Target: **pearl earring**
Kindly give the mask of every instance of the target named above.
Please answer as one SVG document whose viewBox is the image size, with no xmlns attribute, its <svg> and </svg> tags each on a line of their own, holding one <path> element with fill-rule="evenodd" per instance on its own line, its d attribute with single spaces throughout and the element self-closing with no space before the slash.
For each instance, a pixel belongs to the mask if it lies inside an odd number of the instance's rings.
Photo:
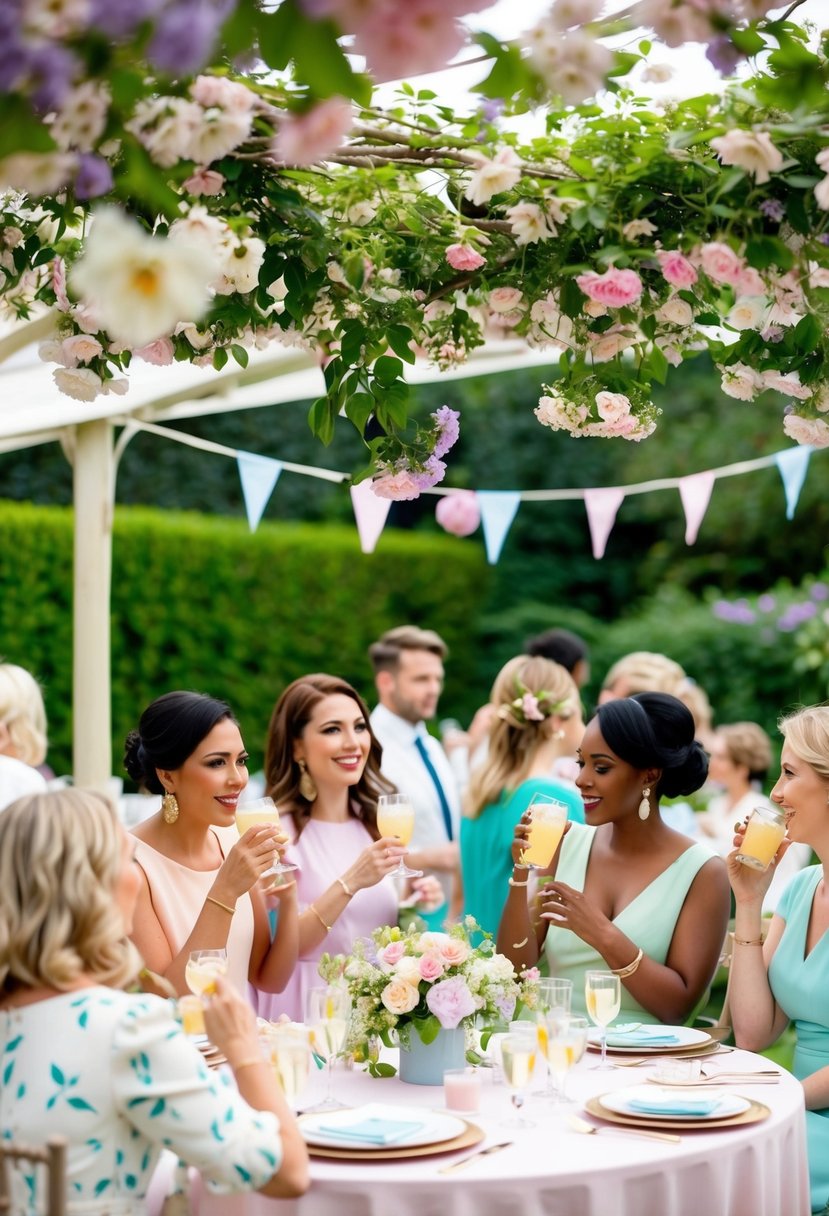
<svg viewBox="0 0 829 1216">
<path fill-rule="evenodd" d="M 649 787 L 644 787 L 642 795 L 642 799 L 638 809 L 638 813 L 640 820 L 644 821 L 648 819 L 650 812 L 650 804 L 649 799 L 651 791 Z"/>
</svg>

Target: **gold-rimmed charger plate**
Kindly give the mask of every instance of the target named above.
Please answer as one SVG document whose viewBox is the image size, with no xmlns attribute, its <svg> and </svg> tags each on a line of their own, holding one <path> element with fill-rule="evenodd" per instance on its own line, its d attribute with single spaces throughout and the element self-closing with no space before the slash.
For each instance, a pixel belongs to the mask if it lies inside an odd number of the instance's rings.
<svg viewBox="0 0 829 1216">
<path fill-rule="evenodd" d="M 465 1121 L 465 1130 L 451 1140 L 431 1144 L 406 1147 L 402 1145 L 375 1149 L 360 1149 L 306 1144 L 310 1156 L 356 1161 L 377 1160 L 396 1160 L 405 1158 L 448 1153 L 475 1146 L 483 1140 L 485 1135 L 484 1131 L 477 1125 Z"/>
<path fill-rule="evenodd" d="M 593 1116 L 609 1123 L 636 1128 L 674 1131 L 703 1131 L 747 1125 L 765 1120 L 771 1113 L 767 1106 L 746 1098 L 750 1102 L 749 1109 L 736 1115 L 719 1119 L 711 1118 L 694 1121 L 686 1119 L 672 1119 L 668 1117 L 629 1115 L 617 1114 L 604 1107 L 600 1095 L 586 1101 L 584 1109 Z"/>
<path fill-rule="evenodd" d="M 698 1031 L 701 1037 L 685 1044 L 679 1043 L 672 1044 L 664 1043 L 648 1046 L 641 1044 L 637 1046 L 607 1045 L 607 1054 L 637 1055 L 648 1056 L 666 1055 L 670 1056 L 679 1055 L 685 1056 L 709 1053 L 714 1045 L 719 1046 L 718 1040 L 706 1032 Z M 588 1040 L 587 1050 L 597 1052 L 601 1050 L 601 1043 Z"/>
</svg>

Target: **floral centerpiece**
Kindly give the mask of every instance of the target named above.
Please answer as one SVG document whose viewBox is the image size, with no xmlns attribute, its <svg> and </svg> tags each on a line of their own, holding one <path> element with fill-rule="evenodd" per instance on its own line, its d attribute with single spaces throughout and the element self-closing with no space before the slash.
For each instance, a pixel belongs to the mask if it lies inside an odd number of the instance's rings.
<svg viewBox="0 0 829 1216">
<path fill-rule="evenodd" d="M 537 1001 L 538 969 L 531 969 L 517 976 L 510 960 L 496 951 L 490 934 L 485 933 L 470 915 L 461 924 L 452 926 L 447 932 L 419 931 L 415 925 L 404 931 L 395 926 L 377 928 L 370 938 L 356 940 L 351 955 L 323 956 L 318 971 L 330 983 L 341 979 L 348 987 L 354 1008 L 346 1047 L 366 1061 L 372 1075 L 390 1075 L 395 1071 L 389 1064 L 378 1064 L 371 1040 L 408 1048 L 413 1030 L 424 1045 L 435 1041 L 441 1030 L 465 1029 L 468 1048 L 472 1046 L 472 1030 L 476 1023 L 489 1029 L 509 1022 L 519 1002 L 532 1009 Z M 471 936 L 480 934 L 483 940 L 473 946 Z"/>
</svg>

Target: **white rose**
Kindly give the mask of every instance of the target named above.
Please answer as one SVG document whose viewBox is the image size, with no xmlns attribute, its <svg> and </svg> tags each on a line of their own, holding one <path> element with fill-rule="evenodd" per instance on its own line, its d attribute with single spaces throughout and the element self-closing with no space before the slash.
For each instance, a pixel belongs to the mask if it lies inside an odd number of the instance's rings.
<svg viewBox="0 0 829 1216">
<path fill-rule="evenodd" d="M 785 416 L 783 426 L 784 432 L 798 443 L 818 447 L 829 447 L 829 425 L 823 419 L 808 419 L 794 413 Z"/>
<path fill-rule="evenodd" d="M 735 128 L 709 142 L 723 164 L 739 166 L 754 176 L 757 184 L 763 184 L 769 181 L 770 172 L 779 172 L 783 165 L 783 156 L 773 143 L 767 133 L 751 131 Z"/>
<path fill-rule="evenodd" d="M 199 165 L 207 165 L 227 155 L 247 139 L 251 130 L 251 114 L 238 110 L 226 110 L 214 108 L 204 111 L 202 122 L 191 132 L 186 156 Z"/>
<path fill-rule="evenodd" d="M 801 384 L 799 373 L 793 372 L 784 375 L 779 370 L 773 369 L 763 373 L 762 380 L 764 388 L 771 389 L 803 401 L 812 395 L 812 389 Z"/>
<path fill-rule="evenodd" d="M 727 395 L 737 400 L 752 401 L 763 388 L 763 378 L 746 364 L 736 363 L 728 367 L 718 367 L 722 374 L 721 389 Z"/>
<path fill-rule="evenodd" d="M 622 230 L 623 237 L 628 240 L 634 240 L 641 236 L 649 236 L 658 230 L 653 223 L 646 219 L 636 219 L 625 224 Z"/>
<path fill-rule="evenodd" d="M 548 239 L 556 235 L 556 228 L 548 225 L 548 216 L 539 205 L 528 202 L 523 202 L 507 209 L 506 214 L 510 222 L 517 245 L 525 245 Z"/>
<path fill-rule="evenodd" d="M 91 402 L 104 391 L 103 384 L 101 378 L 88 368 L 57 368 L 52 374 L 58 389 L 67 396 L 77 400 Z"/>
<path fill-rule="evenodd" d="M 396 979 L 387 984 L 381 994 L 381 1000 L 386 1009 L 396 1015 L 400 1015 L 410 1012 L 418 1005 L 420 997 L 418 988 L 400 979 Z"/>
<path fill-rule="evenodd" d="M 656 315 L 659 320 L 669 324 L 685 327 L 693 322 L 693 310 L 687 302 L 676 296 L 672 296 L 661 306 Z"/>
<path fill-rule="evenodd" d="M 490 159 L 476 152 L 470 154 L 479 166 L 474 172 L 465 192 L 465 197 L 475 205 L 480 206 L 487 202 L 495 195 L 511 189 L 521 178 L 521 162 L 511 147 L 505 147 L 500 149 L 494 158 Z"/>
<path fill-rule="evenodd" d="M 764 296 L 743 296 L 738 298 L 727 315 L 726 322 L 733 328 L 741 331 L 748 330 L 758 330 L 763 328 L 764 322 L 769 310 L 769 302 Z"/>
<path fill-rule="evenodd" d="M 597 409 L 600 417 L 607 422 L 617 422 L 623 418 L 628 417 L 631 411 L 629 398 L 625 394 L 600 391 L 595 398 Z"/>
</svg>

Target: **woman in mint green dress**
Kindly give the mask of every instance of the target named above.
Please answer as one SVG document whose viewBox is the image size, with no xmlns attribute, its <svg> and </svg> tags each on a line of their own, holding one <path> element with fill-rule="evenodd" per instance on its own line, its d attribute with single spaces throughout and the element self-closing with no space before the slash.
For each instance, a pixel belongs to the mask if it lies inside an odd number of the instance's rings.
<svg viewBox="0 0 829 1216">
<path fill-rule="evenodd" d="M 553 776 L 562 761 L 573 756 L 583 731 L 578 689 L 565 668 L 545 658 L 522 655 L 510 660 L 496 678 L 489 701 L 496 708 L 489 734 L 486 761 L 472 775 L 465 802 L 460 834 L 461 867 L 465 915 L 472 915 L 485 931 L 496 934 L 508 888 L 507 884 L 512 867 L 510 848 L 516 825 L 537 793 L 551 796 L 567 805 L 569 818 L 583 823 L 582 799 L 572 782 Z"/>
<path fill-rule="evenodd" d="M 537 871 L 541 885 L 536 897 L 528 885 L 529 871 L 519 864 L 529 825 L 520 822 L 512 847 L 513 869 L 497 944 L 519 970 L 534 965 L 545 952 L 551 975 L 573 979 L 573 1011 L 585 1012 L 584 975 L 587 970 L 613 970 L 621 977 L 621 1018 L 677 1025 L 689 1019 L 701 1001 L 717 967 L 727 929 L 729 901 L 725 864 L 709 850 L 665 825 L 659 813 L 659 799 L 691 794 L 705 782 L 708 758 L 694 738 L 694 721 L 688 709 L 675 697 L 659 693 L 643 693 L 602 704 L 585 731 L 578 754 L 580 770 L 576 783 L 583 799 L 586 826 L 571 823 L 548 872 Z"/>
<path fill-rule="evenodd" d="M 205 1023 L 212 1042 L 224 1053 L 236 1079 L 208 1071 L 196 1046 L 183 1033 L 167 1000 L 120 990 L 138 974 L 142 962 L 128 940 L 140 881 L 130 842 L 107 799 L 94 792 L 71 789 L 19 798 L 0 814 L 0 1127 L 3 1140 L 39 1145 L 55 1134 L 66 1139 L 68 1209 L 89 1216 L 144 1216 L 149 1180 L 164 1147 L 201 1171 L 209 1189 L 220 1193 L 256 1190 L 275 1198 L 300 1196 L 308 1185 L 307 1153 L 294 1119 L 258 1045 L 255 1017 L 247 1002 L 220 977 L 217 992 L 205 1009 Z M 44 1171 L 23 1163 L 11 1171 L 11 1210 L 18 1216 L 35 1216 L 46 1208 Z"/>
<path fill-rule="evenodd" d="M 729 990 L 735 1038 L 739 1046 L 759 1052 L 776 1040 L 790 1021 L 794 1023 L 796 1042 L 793 1071 L 804 1087 L 812 1212 L 829 1212 L 829 880 L 829 706 L 808 707 L 781 720 L 780 728 L 785 740 L 781 758 L 781 775 L 770 796 L 784 810 L 788 840 L 781 845 L 775 864 L 793 841 L 811 846 L 820 863 L 798 872 L 788 885 L 763 942 L 762 901 L 774 873 L 774 864 L 760 873 L 736 861 L 737 848 L 729 855 L 728 868 L 736 904 L 734 943 Z M 735 845 L 742 840 L 745 824 L 736 825 Z"/>
</svg>

